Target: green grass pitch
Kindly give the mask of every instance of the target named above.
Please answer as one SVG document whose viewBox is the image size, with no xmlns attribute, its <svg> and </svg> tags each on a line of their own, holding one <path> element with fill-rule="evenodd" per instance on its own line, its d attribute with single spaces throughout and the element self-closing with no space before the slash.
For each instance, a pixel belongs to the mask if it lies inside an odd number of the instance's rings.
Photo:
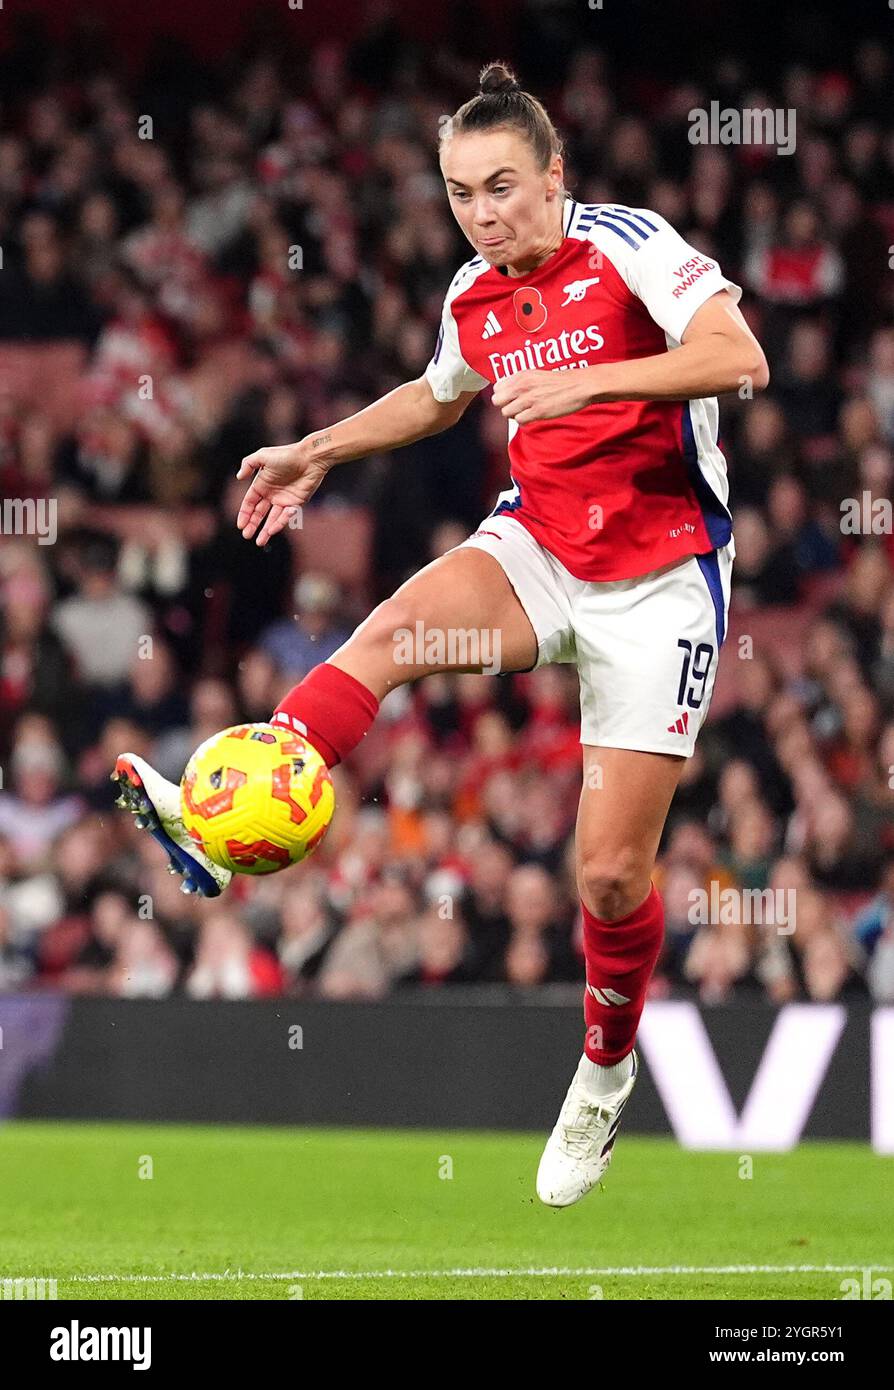
<svg viewBox="0 0 894 1390">
<path fill-rule="evenodd" d="M 785 1155 L 753 1155 L 753 1176 L 741 1177 L 741 1155 L 683 1152 L 673 1141 L 622 1136 L 603 1190 L 564 1212 L 546 1209 L 535 1198 L 532 1186 L 544 1135 L 13 1122 L 0 1126 L 0 1278 L 54 1277 L 59 1298 L 208 1299 L 837 1299 L 843 1278 L 889 1272 L 894 1264 L 894 1163 L 857 1144 L 812 1143 Z"/>
</svg>

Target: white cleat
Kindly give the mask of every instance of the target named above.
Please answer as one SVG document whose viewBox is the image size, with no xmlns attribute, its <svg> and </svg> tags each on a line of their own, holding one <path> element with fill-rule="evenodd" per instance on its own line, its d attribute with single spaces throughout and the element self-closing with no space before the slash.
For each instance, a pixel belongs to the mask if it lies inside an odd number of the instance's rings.
<svg viewBox="0 0 894 1390">
<path fill-rule="evenodd" d="M 216 864 L 194 844 L 185 827 L 182 816 L 180 787 L 164 778 L 140 757 L 127 753 L 119 756 L 110 779 L 116 782 L 120 793 L 115 804 L 134 813 L 137 828 L 148 830 L 169 856 L 169 872 L 183 875 L 182 892 L 216 898 L 233 878 L 230 871 Z"/>
<path fill-rule="evenodd" d="M 576 1203 L 602 1179 L 610 1163 L 623 1109 L 633 1089 L 638 1074 L 638 1061 L 634 1050 L 630 1076 L 618 1091 L 602 1099 L 594 1099 L 586 1089 L 580 1076 L 584 1055 L 568 1091 L 556 1124 L 543 1152 L 537 1173 L 536 1190 L 541 1201 L 550 1206 L 565 1207 Z"/>
</svg>

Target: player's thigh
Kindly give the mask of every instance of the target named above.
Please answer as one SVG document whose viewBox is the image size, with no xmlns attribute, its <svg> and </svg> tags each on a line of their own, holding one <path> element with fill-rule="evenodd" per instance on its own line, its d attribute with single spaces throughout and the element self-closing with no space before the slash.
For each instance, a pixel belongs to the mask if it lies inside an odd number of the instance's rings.
<svg viewBox="0 0 894 1390">
<path fill-rule="evenodd" d="M 397 685 L 442 671 L 496 672 L 529 669 L 537 660 L 538 644 L 532 624 L 500 563 L 484 550 L 462 546 L 430 563 L 375 609 L 329 661 L 381 694 Z"/>
<path fill-rule="evenodd" d="M 583 587 L 574 599 L 574 626 L 581 686 L 581 740 L 584 744 L 690 757 L 710 706 L 727 619 L 731 562 L 727 551 L 704 557 L 694 557 L 632 580 Z"/>
<path fill-rule="evenodd" d="M 592 910 L 603 916 L 621 916 L 632 910 L 648 895 L 650 879 L 667 814 L 677 787 L 684 760 L 682 756 L 610 747 L 583 745 L 583 782 L 576 829 L 576 865 L 579 891 Z"/>
</svg>

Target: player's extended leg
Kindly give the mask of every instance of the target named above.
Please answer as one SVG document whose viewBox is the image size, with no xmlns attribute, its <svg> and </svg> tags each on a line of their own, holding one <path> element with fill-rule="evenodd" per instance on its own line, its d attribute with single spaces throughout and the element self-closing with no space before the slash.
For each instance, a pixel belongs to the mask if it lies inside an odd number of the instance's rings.
<svg viewBox="0 0 894 1390">
<path fill-rule="evenodd" d="M 437 559 L 406 581 L 391 597 L 376 608 L 328 662 L 361 681 L 381 700 L 393 687 L 438 671 L 523 670 L 533 666 L 538 651 L 534 630 L 502 567 L 491 555 L 477 548 L 458 548 Z M 439 660 L 443 649 L 449 659 Z"/>
<path fill-rule="evenodd" d="M 331 767 L 346 757 L 364 737 L 378 712 L 380 698 L 396 687 L 434 673 L 449 671 L 493 672 L 526 669 L 537 659 L 537 641 L 531 624 L 499 561 L 478 548 L 461 546 L 428 565 L 379 606 L 329 660 L 314 669 L 281 700 L 271 720 L 304 734 Z"/>
<path fill-rule="evenodd" d="M 271 721 L 304 733 L 332 767 L 345 758 L 367 733 L 377 713 L 380 700 L 393 688 L 439 671 L 526 670 L 537 658 L 537 641 L 531 624 L 501 565 L 490 554 L 473 547 L 459 547 L 429 564 L 400 587 L 393 596 L 379 605 L 335 654 L 315 669 L 279 703 Z"/>
<path fill-rule="evenodd" d="M 661 948 L 664 927 L 663 906 L 651 878 L 662 829 L 677 785 L 684 759 L 674 755 L 585 746 L 583 783 L 576 834 L 577 881 L 581 898 L 586 969 L 585 1012 L 586 1029 L 585 1050 L 538 1169 L 537 1190 L 542 1200 L 557 1207 L 575 1203 L 599 1181 L 609 1165 L 622 1112 L 636 1081 L 637 1061 L 633 1046 L 650 978 Z"/>
<path fill-rule="evenodd" d="M 331 659 L 317 667 L 281 700 L 270 722 L 292 728 L 306 736 L 331 768 L 349 754 L 365 735 L 377 714 L 380 700 L 391 688 L 442 671 L 505 671 L 531 668 L 537 657 L 537 638 L 523 607 L 499 562 L 480 548 L 461 547 L 433 561 L 375 609 Z M 191 842 L 181 819 L 179 787 L 160 776 L 146 761 L 131 754 L 121 754 L 112 775 L 119 788 L 119 804 L 135 813 L 139 827 L 148 829 L 168 854 L 170 871 L 184 876 L 183 890 L 215 897 L 229 882 L 232 874 L 209 861 Z"/>
</svg>

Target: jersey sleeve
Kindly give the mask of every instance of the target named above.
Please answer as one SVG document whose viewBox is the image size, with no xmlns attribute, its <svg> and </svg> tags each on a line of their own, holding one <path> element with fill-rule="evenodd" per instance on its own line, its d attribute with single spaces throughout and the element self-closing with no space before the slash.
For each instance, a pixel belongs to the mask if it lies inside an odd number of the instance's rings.
<svg viewBox="0 0 894 1390">
<path fill-rule="evenodd" d="M 462 356 L 457 325 L 452 308 L 452 295 L 448 294 L 444 304 L 439 334 L 433 356 L 426 369 L 425 374 L 436 400 L 442 403 L 455 401 L 462 392 L 478 392 L 491 383 L 471 368 Z"/>
<path fill-rule="evenodd" d="M 618 246 L 612 245 L 613 259 L 630 289 L 645 305 L 654 321 L 674 340 L 679 343 L 693 315 L 708 299 L 720 290 L 728 290 L 737 303 L 741 297 L 741 288 L 724 276 L 717 262 L 691 245 L 660 215 L 646 209 L 629 209 L 629 244 L 626 254 L 617 256 Z M 616 213 L 616 227 L 623 227 L 620 214 Z"/>
</svg>

